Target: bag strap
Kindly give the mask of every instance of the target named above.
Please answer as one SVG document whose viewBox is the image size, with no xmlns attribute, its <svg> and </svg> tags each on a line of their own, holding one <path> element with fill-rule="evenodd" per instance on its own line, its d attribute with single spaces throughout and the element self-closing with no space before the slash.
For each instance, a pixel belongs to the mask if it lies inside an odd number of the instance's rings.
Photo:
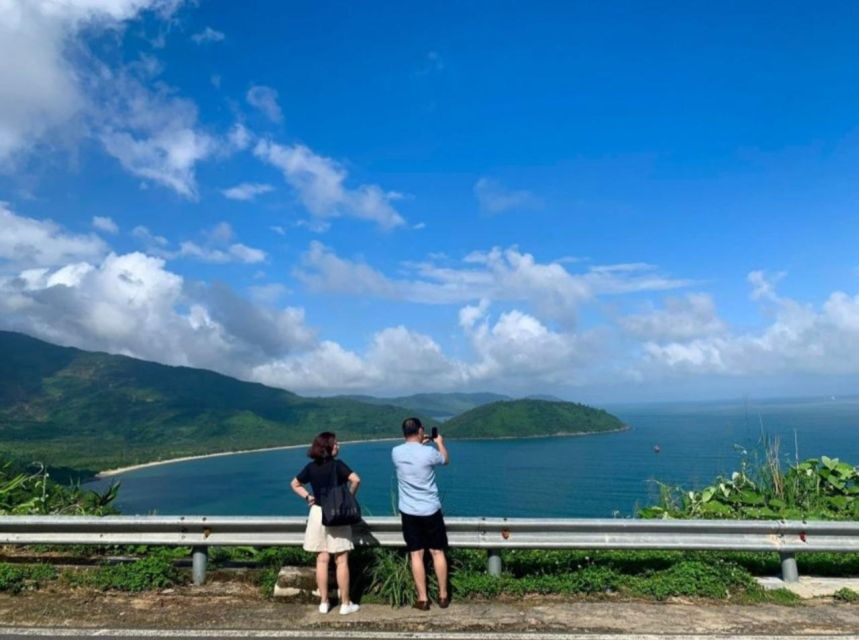
<svg viewBox="0 0 859 640">
<path fill-rule="evenodd" d="M 338 486 L 337 477 L 337 462 L 338 462 L 336 458 L 332 457 L 331 459 L 332 467 L 330 488 L 333 489 Z"/>
</svg>

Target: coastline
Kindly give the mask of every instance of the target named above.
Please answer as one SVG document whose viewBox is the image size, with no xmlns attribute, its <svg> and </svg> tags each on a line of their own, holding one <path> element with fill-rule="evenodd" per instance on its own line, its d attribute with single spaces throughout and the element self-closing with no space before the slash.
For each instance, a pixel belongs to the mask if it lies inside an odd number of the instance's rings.
<svg viewBox="0 0 859 640">
<path fill-rule="evenodd" d="M 298 444 L 242 450 L 229 451 L 181 457 L 143 463 L 101 471 L 96 474 L 94 479 L 98 480 L 123 474 L 132 471 L 158 466 L 188 461 L 219 457 L 271 451 L 295 449 L 307 447 L 307 444 Z M 498 440 L 588 436 L 623 432 L 631 429 L 630 425 L 624 425 L 622 428 L 604 431 L 567 433 L 561 432 L 551 434 L 520 436 L 474 437 L 459 438 L 459 440 Z M 344 441 L 340 444 L 358 444 L 374 442 L 381 442 L 400 441 L 401 437 L 392 437 L 390 438 L 380 438 Z"/>
<path fill-rule="evenodd" d="M 482 441 L 524 439 L 552 438 L 557 437 L 581 437 L 623 432 L 631 430 L 632 426 L 624 424 L 621 428 L 601 431 L 581 432 L 558 432 L 549 434 L 535 435 L 513 436 L 479 437 L 469 437 L 457 438 L 458 442 L 467 440 L 472 441 Z"/>
<path fill-rule="evenodd" d="M 285 445 L 252 449 L 229 451 L 181 457 L 155 461 L 100 471 L 95 475 L 94 479 L 102 479 L 141 469 L 164 465 L 188 461 L 219 457 L 255 453 L 269 451 L 306 448 L 310 445 L 306 444 Z M 398 441 L 402 439 L 398 437 L 379 438 L 360 440 L 341 441 L 340 445 L 375 442 Z"/>
</svg>

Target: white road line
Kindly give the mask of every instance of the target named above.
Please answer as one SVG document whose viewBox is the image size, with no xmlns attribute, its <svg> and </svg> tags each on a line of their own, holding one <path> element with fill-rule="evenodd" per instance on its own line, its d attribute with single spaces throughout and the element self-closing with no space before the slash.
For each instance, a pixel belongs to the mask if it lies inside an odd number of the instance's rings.
<svg viewBox="0 0 859 640">
<path fill-rule="evenodd" d="M 429 631 L 409 632 L 333 630 L 329 631 L 311 630 L 266 630 L 136 629 L 115 629 L 0 627 L 0 636 L 9 635 L 36 637 L 62 637 L 87 636 L 92 637 L 109 636 L 127 638 L 268 638 L 323 640 L 343 639 L 362 640 L 670 640 L 758 640 L 764 638 L 771 640 L 840 640 L 859 639 L 859 635 L 851 634 L 826 635 L 810 634 L 775 635 L 699 634 L 666 634 L 544 633 L 486 633 Z"/>
</svg>

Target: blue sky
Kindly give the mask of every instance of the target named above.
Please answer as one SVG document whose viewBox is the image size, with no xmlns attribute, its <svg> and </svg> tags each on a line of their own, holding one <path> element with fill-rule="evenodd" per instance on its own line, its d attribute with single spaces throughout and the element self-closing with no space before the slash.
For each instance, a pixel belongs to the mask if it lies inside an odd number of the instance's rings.
<svg viewBox="0 0 859 640">
<path fill-rule="evenodd" d="M 857 171 L 859 156 L 859 11 L 853 3 L 741 2 L 719 4 L 510 2 L 404 3 L 253 2 L 249 7 L 216 0 L 13 0 L 0 8 L 0 57 L 17 62 L 0 66 L 0 221 L 0 326 L 65 344 L 214 370 L 306 393 L 368 392 L 383 395 L 428 390 L 492 390 L 517 394 L 546 393 L 591 401 L 849 393 L 856 388 L 859 360 Z"/>
</svg>

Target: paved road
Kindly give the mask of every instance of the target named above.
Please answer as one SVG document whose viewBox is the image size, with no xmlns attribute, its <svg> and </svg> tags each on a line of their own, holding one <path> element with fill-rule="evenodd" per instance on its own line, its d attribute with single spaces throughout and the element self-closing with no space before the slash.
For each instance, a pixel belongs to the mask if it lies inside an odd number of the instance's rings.
<svg viewBox="0 0 859 640">
<path fill-rule="evenodd" d="M 342 639 L 347 640 L 678 640 L 678 634 L 610 634 L 512 633 L 388 632 L 355 631 L 339 630 L 311 632 L 303 631 L 241 631 L 164 630 L 160 629 L 144 630 L 37 628 L 0 628 L 0 640 L 32 640 L 36 638 L 60 638 L 64 640 L 83 640 L 91 638 L 100 638 L 104 640 L 147 640 L 153 638 L 168 638 L 172 640 L 231 640 L 241 638 L 255 639 L 324 640 Z M 859 638 L 859 635 L 766 635 L 767 640 L 844 640 L 848 638 Z M 682 635 L 683 640 L 761 640 L 761 635 L 705 634 L 701 635 Z"/>
</svg>

